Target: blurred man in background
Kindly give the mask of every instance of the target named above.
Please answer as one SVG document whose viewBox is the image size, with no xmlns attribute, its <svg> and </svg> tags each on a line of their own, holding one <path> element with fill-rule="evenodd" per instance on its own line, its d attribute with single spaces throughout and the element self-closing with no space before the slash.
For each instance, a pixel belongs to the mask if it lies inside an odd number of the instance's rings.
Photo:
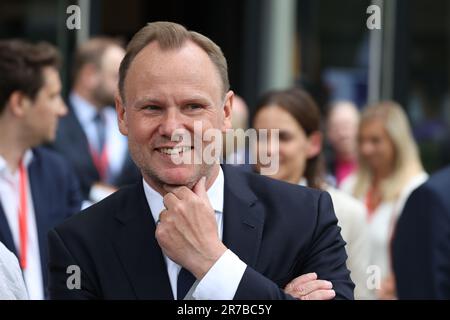
<svg viewBox="0 0 450 320">
<path fill-rule="evenodd" d="M 5 40 L 0 42 L 0 241 L 18 257 L 30 299 L 43 299 L 46 295 L 47 271 L 47 231 L 80 209 L 81 199 L 77 179 L 62 157 L 54 152 L 37 146 L 54 140 L 59 117 L 66 115 L 67 109 L 61 97 L 61 85 L 58 69 L 60 62 L 59 54 L 53 46 L 43 43 L 35 45 L 17 40 Z"/>
<path fill-rule="evenodd" d="M 248 143 L 245 140 L 245 132 L 248 128 L 249 110 L 245 101 L 242 97 L 235 95 L 233 100 L 232 115 L 232 129 L 225 133 L 223 143 L 223 156 L 225 163 L 235 165 L 250 164 L 249 153 L 250 155 Z"/>
<path fill-rule="evenodd" d="M 359 112 L 356 106 L 351 101 L 341 101 L 331 104 L 328 116 L 327 127 L 327 138 L 331 146 L 333 153 L 328 160 L 328 168 L 330 172 L 335 178 L 336 186 L 339 186 L 341 182 L 355 170 L 357 166 L 357 136 L 359 121 Z"/>
<path fill-rule="evenodd" d="M 117 88 L 119 67 L 125 53 L 119 42 L 113 39 L 100 37 L 91 39 L 79 47 L 76 53 L 73 66 L 73 86 L 68 100 L 69 110 L 68 115 L 61 120 L 54 148 L 66 157 L 73 165 L 80 181 L 82 191 L 86 206 L 92 202 L 96 202 L 115 191 L 118 186 L 137 181 L 141 176 L 128 154 L 127 141 L 125 137 L 121 135 L 118 129 L 116 115 L 114 108 L 114 95 Z"/>
</svg>

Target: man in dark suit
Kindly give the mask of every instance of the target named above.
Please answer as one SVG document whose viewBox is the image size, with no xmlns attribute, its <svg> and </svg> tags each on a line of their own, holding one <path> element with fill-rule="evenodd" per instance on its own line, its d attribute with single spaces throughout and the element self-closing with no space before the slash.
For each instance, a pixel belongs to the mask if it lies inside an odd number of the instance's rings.
<svg viewBox="0 0 450 320">
<path fill-rule="evenodd" d="M 34 45 L 16 40 L 0 40 L 0 137 L 0 241 L 19 258 L 30 299 L 41 299 L 46 296 L 47 272 L 47 235 L 49 230 L 80 209 L 81 199 L 77 179 L 62 157 L 53 152 L 36 146 L 54 140 L 58 119 L 67 112 L 66 107 L 60 96 L 61 86 L 58 70 L 59 56 L 55 48 L 47 43 Z"/>
<path fill-rule="evenodd" d="M 431 176 L 428 181 L 414 191 L 406 202 L 405 207 L 397 225 L 393 242 L 393 264 L 397 288 L 397 294 L 400 299 L 450 299 L 450 199 L 449 195 L 450 185 L 450 166 Z"/>
<path fill-rule="evenodd" d="M 73 67 L 73 87 L 68 99 L 68 114 L 61 119 L 53 148 L 62 154 L 73 166 L 80 181 L 83 198 L 89 202 L 97 202 L 114 191 L 121 186 L 139 181 L 141 177 L 139 171 L 128 154 L 126 138 L 121 135 L 117 127 L 117 117 L 113 106 L 120 62 L 125 54 L 124 50 L 116 40 L 104 37 L 98 37 L 89 40 L 81 45 L 76 52 Z"/>
<path fill-rule="evenodd" d="M 155 22 L 141 29 L 132 39 L 120 67 L 119 90 L 116 100 L 120 131 L 128 137 L 130 153 L 144 177 L 140 183 L 122 189 L 49 233 L 50 269 L 50 295 L 56 299 L 116 298 L 131 299 L 279 299 L 292 298 L 282 288 L 296 297 L 319 298 L 331 292 L 339 298 L 353 299 L 353 287 L 346 265 L 346 254 L 329 194 L 284 183 L 227 166 L 220 166 L 217 161 L 220 154 L 213 146 L 211 136 L 218 137 L 230 126 L 233 92 L 229 90 L 226 60 L 219 47 L 206 37 L 170 22 Z M 301 281 L 292 284 L 292 280 L 303 274 L 313 272 L 322 280 L 314 280 L 303 286 Z"/>
</svg>

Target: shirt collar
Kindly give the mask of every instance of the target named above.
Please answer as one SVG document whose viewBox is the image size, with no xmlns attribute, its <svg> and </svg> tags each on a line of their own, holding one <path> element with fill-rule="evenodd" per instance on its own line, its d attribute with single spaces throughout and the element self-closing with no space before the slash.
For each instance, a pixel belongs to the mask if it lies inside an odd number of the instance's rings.
<svg viewBox="0 0 450 320">
<path fill-rule="evenodd" d="M 98 112 L 96 107 L 83 98 L 77 94 L 75 93 L 71 93 L 69 99 L 75 113 L 81 124 L 82 123 L 88 123 L 94 120 L 95 117 Z"/>
<path fill-rule="evenodd" d="M 24 165 L 27 169 L 33 158 L 33 153 L 31 149 L 27 149 L 24 154 L 23 159 L 23 160 Z M 12 173 L 11 172 L 5 159 L 0 154 L 0 173 L 4 174 L 6 172 Z"/>
<path fill-rule="evenodd" d="M 306 178 L 302 177 L 299 182 L 298 185 L 307 187 L 308 186 L 308 182 L 307 182 Z"/>
<path fill-rule="evenodd" d="M 223 172 L 220 166 L 218 175 L 211 187 L 207 190 L 207 194 L 210 202 L 212 206 L 216 213 L 223 213 L 224 193 L 224 177 Z M 153 216 L 155 222 L 159 220 L 159 216 L 160 212 L 164 209 L 163 198 L 160 193 L 155 190 L 143 179 L 143 185 L 146 198 Z"/>
</svg>

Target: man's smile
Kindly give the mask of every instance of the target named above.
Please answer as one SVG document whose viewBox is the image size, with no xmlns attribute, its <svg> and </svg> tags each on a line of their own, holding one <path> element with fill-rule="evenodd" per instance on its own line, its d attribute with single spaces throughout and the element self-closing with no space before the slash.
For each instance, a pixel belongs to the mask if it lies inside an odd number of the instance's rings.
<svg viewBox="0 0 450 320">
<path fill-rule="evenodd" d="M 169 155 L 177 155 L 181 154 L 185 152 L 188 152 L 194 148 L 191 146 L 175 146 L 173 147 L 163 147 L 155 148 L 155 150 L 161 153 Z"/>
</svg>

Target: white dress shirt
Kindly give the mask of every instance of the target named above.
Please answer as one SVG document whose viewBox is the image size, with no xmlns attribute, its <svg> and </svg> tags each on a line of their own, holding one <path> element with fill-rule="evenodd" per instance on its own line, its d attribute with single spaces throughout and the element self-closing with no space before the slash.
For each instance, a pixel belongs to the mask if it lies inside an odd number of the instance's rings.
<svg viewBox="0 0 450 320">
<path fill-rule="evenodd" d="M 109 172 L 113 178 L 120 174 L 127 154 L 127 138 L 121 134 L 118 127 L 117 116 L 114 108 L 110 107 L 106 107 L 98 111 L 97 108 L 75 93 L 72 93 L 69 98 L 75 114 L 81 125 L 90 145 L 96 147 L 99 141 L 94 118 L 99 111 L 105 119 L 105 144 L 107 147 L 107 151 L 109 170 Z"/>
<path fill-rule="evenodd" d="M 197 300 L 231 300 L 234 296 L 247 266 L 244 262 L 237 257 L 232 251 L 227 250 L 216 262 L 202 279 L 201 278 L 191 296 Z M 219 237 L 222 241 L 223 229 L 223 213 L 224 191 L 224 175 L 221 167 L 217 178 L 207 192 L 209 200 L 214 210 L 218 228 Z M 152 213 L 155 223 L 159 220 L 159 214 L 164 208 L 163 197 L 143 180 L 143 182 L 146 198 Z M 181 267 L 164 255 L 172 291 L 175 299 L 177 299 L 177 278 Z"/>
<path fill-rule="evenodd" d="M 27 266 L 23 273 L 25 282 L 30 299 L 37 300 L 44 299 L 44 293 L 40 254 L 33 200 L 28 178 L 27 185 L 27 227 L 28 231 L 27 238 Z M 3 208 L 16 248 L 18 253 L 20 246 L 19 220 L 18 216 L 20 199 L 19 184 L 20 179 L 19 170 L 13 173 L 9 168 L 5 159 L 0 155 L 0 202 Z M 24 165 L 27 171 L 32 159 L 33 155 L 31 150 L 27 150 L 25 154 L 23 160 Z"/>
<path fill-rule="evenodd" d="M 28 295 L 25 286 L 20 267 L 17 259 L 15 255 L 11 252 L 0 242 L 0 300 L 24 300 L 28 299 Z"/>
</svg>

